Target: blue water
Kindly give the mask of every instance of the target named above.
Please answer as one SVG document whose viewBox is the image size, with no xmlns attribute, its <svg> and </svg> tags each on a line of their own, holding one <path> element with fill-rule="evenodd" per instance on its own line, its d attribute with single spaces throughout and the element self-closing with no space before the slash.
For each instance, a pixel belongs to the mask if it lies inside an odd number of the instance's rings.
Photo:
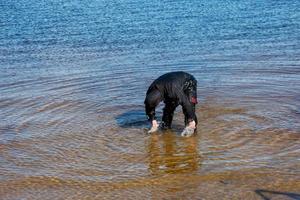
<svg viewBox="0 0 300 200">
<path fill-rule="evenodd" d="M 29 1 L 1 2 L 0 25 L 0 86 L 3 99 L 18 96 L 31 97 L 35 93 L 68 97 L 67 92 L 55 90 L 52 94 L 43 90 L 57 88 L 57 79 L 72 82 L 79 80 L 94 80 L 91 85 L 86 85 L 85 92 L 81 93 L 78 87 L 72 89 L 78 99 L 88 98 L 100 102 L 106 97 L 117 96 L 113 103 L 120 104 L 136 103 L 142 105 L 145 89 L 155 78 L 165 72 L 180 70 L 188 71 L 198 78 L 202 100 L 211 93 L 215 96 L 222 93 L 229 93 L 229 96 L 262 96 L 269 92 L 270 96 L 292 96 L 296 112 L 299 112 L 299 88 L 300 22 L 299 1 L 206 1 L 182 1 L 178 2 L 164 1 L 122 1 L 118 2 L 106 1 Z M 23 81 L 29 85 L 28 90 L 24 89 Z M 115 90 L 105 87 L 115 85 Z M 117 85 L 112 79 L 120 80 Z M 11 89 L 10 85 L 20 86 Z M 128 95 L 129 88 L 133 93 Z M 46 80 L 41 83 L 41 78 Z M 103 84 L 99 85 L 100 80 Z"/>
<path fill-rule="evenodd" d="M 47 0 L 0 1 L 0 151 L 0 171 L 4 172 L 0 180 L 9 180 L 25 176 L 41 176 L 58 177 L 64 180 L 74 179 L 93 180 L 118 180 L 124 177 L 131 178 L 148 176 L 147 163 L 143 158 L 153 157 L 151 150 L 145 150 L 143 145 L 153 141 L 144 131 L 148 126 L 143 113 L 143 103 L 146 89 L 154 79 L 165 72 L 182 70 L 193 74 L 198 81 L 199 102 L 197 112 L 200 123 L 200 132 L 194 142 L 200 145 L 198 150 L 194 149 L 197 156 L 196 167 L 192 169 L 200 174 L 204 172 L 254 168 L 272 169 L 276 165 L 276 171 L 292 171 L 296 169 L 299 152 L 299 144 L 297 140 L 300 128 L 300 0 L 273 0 L 197 1 L 193 0 L 173 1 L 162 1 L 126 0 L 116 1 L 94 0 L 75 0 L 71 1 Z M 125 169 L 117 167 L 124 162 L 121 157 L 133 152 L 143 154 L 142 158 L 127 163 Z M 182 129 L 182 123 L 179 116 L 175 121 L 174 136 L 179 145 L 178 150 L 183 149 L 181 138 L 176 136 Z M 70 168 L 91 170 L 90 175 L 73 172 Z M 241 136 L 249 134 L 249 130 L 259 138 L 247 140 Z M 15 199 L 22 196 L 15 196 L 9 186 L 5 191 Z M 211 146 L 219 146 L 225 151 L 215 151 Z M 198 166 L 198 153 L 201 154 L 202 167 Z M 82 151 L 77 152 L 73 146 L 79 146 Z M 83 159 L 88 155 L 94 159 L 90 160 Z M 70 195 L 61 193 L 61 199 Z M 236 163 L 229 167 L 223 163 Z M 159 174 L 162 170 L 164 166 L 158 166 Z M 179 160 L 178 167 L 186 160 Z M 220 140 L 217 135 L 226 143 L 219 144 Z M 31 159 L 33 164 L 27 161 L 21 158 Z M 88 150 L 93 145 L 97 150 Z M 181 115 L 178 108 L 176 117 Z M 267 157 L 264 152 L 272 152 Z M 74 160 L 65 160 L 69 156 Z M 288 179 L 280 177 L 283 182 Z M 64 164 L 56 164 L 58 160 Z M 241 198 L 244 191 L 240 191 Z M 295 177 L 299 177 L 298 171 Z"/>
<path fill-rule="evenodd" d="M 43 71 L 49 69 L 52 74 L 51 70 L 60 71 L 77 68 L 91 68 L 96 69 L 103 68 L 114 69 L 116 65 L 131 65 L 148 68 L 153 65 L 174 64 L 186 64 L 186 68 L 190 62 L 197 62 L 206 68 L 211 67 L 214 63 L 225 62 L 233 63 L 239 61 L 265 61 L 269 64 L 273 61 L 285 61 L 294 66 L 299 62 L 299 34 L 300 22 L 299 1 L 213 1 L 207 2 L 195 1 L 167 2 L 157 1 L 122 1 L 118 2 L 104 1 L 27 1 L 13 1 L 1 3 L 1 68 L 13 72 L 28 71 L 32 68 Z"/>
</svg>

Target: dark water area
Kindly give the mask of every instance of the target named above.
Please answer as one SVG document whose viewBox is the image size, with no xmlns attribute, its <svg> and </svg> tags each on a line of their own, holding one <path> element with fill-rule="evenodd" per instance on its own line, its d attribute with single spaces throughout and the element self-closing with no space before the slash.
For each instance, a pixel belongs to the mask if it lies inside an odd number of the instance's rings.
<svg viewBox="0 0 300 200">
<path fill-rule="evenodd" d="M 0 199 L 245 199 L 300 199 L 300 19 L 300 1 L 267 0 L 257 1 L 197 1 L 193 0 L 175 1 L 145 1 L 123 0 L 118 2 L 101 0 L 67 1 L 51 1 L 19 0 L 21 1 L 0 1 Z M 164 73 L 178 70 L 192 73 L 198 81 L 198 94 L 199 102 L 196 110 L 199 122 L 197 135 L 189 138 L 179 137 L 184 124 L 181 109 L 177 109 L 173 130 L 147 135 L 148 124 L 144 112 L 143 102 L 147 88 L 155 78 Z M 157 112 L 161 114 L 161 105 Z"/>
</svg>

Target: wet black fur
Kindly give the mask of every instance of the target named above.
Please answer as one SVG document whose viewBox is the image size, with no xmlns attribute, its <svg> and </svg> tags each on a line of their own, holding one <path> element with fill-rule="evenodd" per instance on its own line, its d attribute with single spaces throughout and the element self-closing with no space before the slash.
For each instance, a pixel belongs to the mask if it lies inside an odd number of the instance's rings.
<svg viewBox="0 0 300 200">
<path fill-rule="evenodd" d="M 163 111 L 162 124 L 164 128 L 171 128 L 174 112 L 177 106 L 181 104 L 183 112 L 185 116 L 185 125 L 194 120 L 197 125 L 197 117 L 195 113 L 195 99 L 197 99 L 197 81 L 192 75 L 185 72 L 173 72 L 167 73 L 161 76 L 154 81 L 149 87 L 146 94 L 145 102 L 145 110 L 149 120 L 155 120 L 155 109 L 162 100 L 165 104 Z"/>
</svg>

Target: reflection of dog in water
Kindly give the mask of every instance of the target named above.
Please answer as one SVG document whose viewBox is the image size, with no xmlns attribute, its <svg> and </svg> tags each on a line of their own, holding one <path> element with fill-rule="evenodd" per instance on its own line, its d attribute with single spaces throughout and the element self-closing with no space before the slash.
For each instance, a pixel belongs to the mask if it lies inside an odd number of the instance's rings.
<svg viewBox="0 0 300 200">
<path fill-rule="evenodd" d="M 151 135 L 151 138 L 148 146 L 149 162 L 149 169 L 152 174 L 162 174 L 160 173 L 168 174 L 172 174 L 185 173 L 197 171 L 199 166 L 200 158 L 197 147 L 197 137 L 191 137 L 184 140 L 178 140 L 177 136 L 171 133 L 166 134 L 160 135 L 155 134 Z"/>
<path fill-rule="evenodd" d="M 150 86 L 146 94 L 145 102 L 145 107 L 146 113 L 152 126 L 149 132 L 150 133 L 157 131 L 159 126 L 156 120 L 155 115 L 155 109 L 162 100 L 165 104 L 163 111 L 162 124 L 162 128 L 170 128 L 172 123 L 174 111 L 178 105 L 181 105 L 185 118 L 185 128 L 181 135 L 184 136 L 191 136 L 195 132 L 197 124 L 197 118 L 195 112 L 195 106 L 197 103 L 197 82 L 195 78 L 191 75 L 187 73 L 183 72 L 171 72 L 161 76 L 154 81 Z"/>
</svg>

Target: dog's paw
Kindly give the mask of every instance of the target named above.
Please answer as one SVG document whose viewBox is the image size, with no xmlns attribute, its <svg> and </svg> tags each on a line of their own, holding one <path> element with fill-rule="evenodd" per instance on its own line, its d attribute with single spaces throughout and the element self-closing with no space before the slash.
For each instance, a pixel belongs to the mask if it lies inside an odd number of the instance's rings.
<svg viewBox="0 0 300 200">
<path fill-rule="evenodd" d="M 149 129 L 148 134 L 150 134 L 158 131 L 159 127 L 160 126 L 155 127 L 153 125 L 150 130 Z"/>
<path fill-rule="evenodd" d="M 195 131 L 195 129 L 188 127 L 186 127 L 181 134 L 182 137 L 189 137 L 193 135 Z"/>
</svg>

